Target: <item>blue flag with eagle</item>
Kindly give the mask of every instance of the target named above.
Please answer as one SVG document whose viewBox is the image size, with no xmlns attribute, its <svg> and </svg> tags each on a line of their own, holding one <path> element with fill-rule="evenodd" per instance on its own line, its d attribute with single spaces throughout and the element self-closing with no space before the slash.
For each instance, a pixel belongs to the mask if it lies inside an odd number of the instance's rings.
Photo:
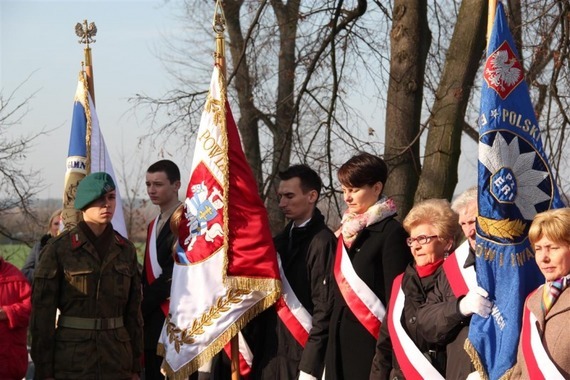
<svg viewBox="0 0 570 380">
<path fill-rule="evenodd" d="M 497 7 L 495 19 L 487 50 L 487 57 L 484 68 L 479 122 L 478 207 L 476 246 L 476 272 L 479 285 L 488 291 L 489 297 L 494 303 L 491 316 L 486 319 L 476 315 L 472 318 L 466 348 L 480 374 L 491 379 L 508 378 L 515 362 L 521 325 L 523 307 L 526 296 L 545 281 L 536 264 L 527 236 L 531 221 L 537 213 L 553 208 L 563 207 L 548 161 L 542 146 L 541 135 L 524 77 L 524 73 L 505 16 L 503 7 L 500 2 Z"/>
</svg>

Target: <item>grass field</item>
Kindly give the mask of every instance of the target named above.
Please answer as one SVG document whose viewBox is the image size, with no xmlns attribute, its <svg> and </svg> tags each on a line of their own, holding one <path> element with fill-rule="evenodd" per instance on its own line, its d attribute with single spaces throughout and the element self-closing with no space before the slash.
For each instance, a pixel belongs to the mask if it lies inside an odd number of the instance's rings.
<svg viewBox="0 0 570 380">
<path fill-rule="evenodd" d="M 16 267 L 21 268 L 23 265 L 31 249 L 31 248 L 24 244 L 11 244 L 7 245 L 0 245 L 0 256 L 4 257 L 5 260 L 15 265 Z"/>
<path fill-rule="evenodd" d="M 16 266 L 16 267 L 21 268 L 25 262 L 28 255 L 32 248 L 24 244 L 4 244 L 0 246 L 0 256 Z M 144 250 L 144 243 L 136 243 L 138 259 L 139 259 L 139 263 L 143 264 Z"/>
</svg>

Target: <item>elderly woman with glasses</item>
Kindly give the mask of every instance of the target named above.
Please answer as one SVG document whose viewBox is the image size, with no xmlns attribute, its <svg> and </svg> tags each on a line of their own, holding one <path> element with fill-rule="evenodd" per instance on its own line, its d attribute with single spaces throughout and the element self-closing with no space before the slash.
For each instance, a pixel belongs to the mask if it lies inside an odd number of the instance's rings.
<svg viewBox="0 0 570 380">
<path fill-rule="evenodd" d="M 570 292 L 567 288 L 570 284 L 570 208 L 561 208 L 540 213 L 536 215 L 529 230 L 528 238 L 535 251 L 535 260 L 546 281 L 545 284 L 529 295 L 525 304 L 523 315 L 523 322 L 518 351 L 517 361 L 511 379 L 570 379 L 570 331 L 567 326 L 570 318 Z"/>
<path fill-rule="evenodd" d="M 418 374 L 431 379 L 444 378 L 446 360 L 445 345 L 429 343 L 418 332 L 417 310 L 426 301 L 428 294 L 432 292 L 438 277 L 444 275 L 442 266 L 445 257 L 454 246 L 458 227 L 458 215 L 452 210 L 449 201 L 442 199 L 430 199 L 417 204 L 411 210 L 403 221 L 403 225 L 408 234 L 407 242 L 415 261 L 409 264 L 404 273 L 396 278 L 393 285 L 387 316 L 382 325 L 372 369 L 370 379 L 393 379 L 416 378 Z"/>
<path fill-rule="evenodd" d="M 406 245 L 406 232 L 395 218 L 396 210 L 394 202 L 382 194 L 388 171 L 385 162 L 377 156 L 365 152 L 352 157 L 339 168 L 338 175 L 347 209 L 342 218 L 342 224 L 337 233 L 339 238 L 333 271 L 334 277 L 333 293 L 334 303 L 329 326 L 328 344 L 325 362 L 325 380 L 345 379 L 357 380 L 368 379 L 374 355 L 380 327 L 390 295 L 394 278 L 403 271 L 412 258 L 409 249 Z"/>
</svg>

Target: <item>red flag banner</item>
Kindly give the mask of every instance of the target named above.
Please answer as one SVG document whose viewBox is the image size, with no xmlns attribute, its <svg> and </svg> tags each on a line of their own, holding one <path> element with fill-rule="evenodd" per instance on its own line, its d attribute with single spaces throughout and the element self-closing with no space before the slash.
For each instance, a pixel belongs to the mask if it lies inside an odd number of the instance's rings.
<svg viewBox="0 0 570 380">
<path fill-rule="evenodd" d="M 163 368 L 169 379 L 184 379 L 219 352 L 240 329 L 256 315 L 270 306 L 279 298 L 281 286 L 276 255 L 271 236 L 267 214 L 263 203 L 258 194 L 256 182 L 244 155 L 236 125 L 226 98 L 225 81 L 217 65 L 214 70 L 207 99 L 196 138 L 196 143 L 184 208 L 184 214 L 179 227 L 179 247 L 176 252 L 171 291 L 170 308 L 159 343 L 158 352 L 164 357 Z"/>
</svg>

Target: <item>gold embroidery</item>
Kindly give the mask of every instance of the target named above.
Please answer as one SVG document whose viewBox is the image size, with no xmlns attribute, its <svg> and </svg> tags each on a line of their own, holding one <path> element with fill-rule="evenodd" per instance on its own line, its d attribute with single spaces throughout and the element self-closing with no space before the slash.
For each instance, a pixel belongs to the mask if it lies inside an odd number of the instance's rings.
<svg viewBox="0 0 570 380">
<path fill-rule="evenodd" d="M 500 238 L 504 238 L 513 240 L 514 238 L 522 236 L 524 232 L 526 224 L 521 220 L 512 220 L 508 219 L 496 220 L 479 216 L 478 220 L 480 228 L 484 231 L 487 236 L 495 236 Z"/>
<path fill-rule="evenodd" d="M 237 304 L 241 302 L 243 296 L 251 293 L 251 290 L 233 289 L 228 289 L 225 295 L 218 298 L 214 305 L 210 307 L 208 311 L 199 318 L 194 320 L 190 327 L 182 330 L 171 321 L 171 315 L 167 315 L 167 333 L 170 344 L 174 343 L 175 350 L 178 354 L 183 344 L 193 344 L 195 341 L 194 337 L 204 333 L 204 327 L 212 325 L 214 320 L 220 318 L 222 313 L 224 313 L 230 310 L 231 304 Z"/>
</svg>

